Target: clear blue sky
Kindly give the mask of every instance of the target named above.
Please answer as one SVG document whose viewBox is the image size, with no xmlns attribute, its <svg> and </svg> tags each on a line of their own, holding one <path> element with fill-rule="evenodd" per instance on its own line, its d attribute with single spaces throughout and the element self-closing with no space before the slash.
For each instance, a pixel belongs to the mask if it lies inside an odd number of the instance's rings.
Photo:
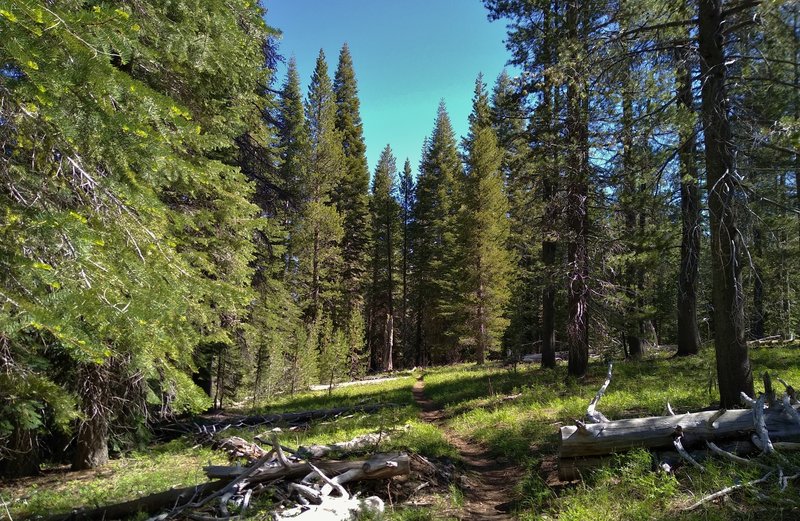
<svg viewBox="0 0 800 521">
<path fill-rule="evenodd" d="M 295 55 L 305 94 L 319 49 L 324 49 L 332 78 L 335 70 L 341 45 L 347 41 L 351 51 L 358 84 L 368 161 L 372 172 L 382 149 L 387 143 L 391 145 L 401 170 L 406 157 L 410 158 L 413 171 L 417 171 L 423 139 L 431 133 L 439 100 L 444 97 L 458 138 L 466 134 L 475 79 L 481 71 L 490 90 L 509 57 L 504 44 L 506 32 L 504 22 L 489 22 L 481 0 L 264 0 L 267 23 L 283 32 L 279 50 L 285 58 Z M 278 70 L 277 85 L 281 85 L 285 77 L 285 65 Z"/>
</svg>

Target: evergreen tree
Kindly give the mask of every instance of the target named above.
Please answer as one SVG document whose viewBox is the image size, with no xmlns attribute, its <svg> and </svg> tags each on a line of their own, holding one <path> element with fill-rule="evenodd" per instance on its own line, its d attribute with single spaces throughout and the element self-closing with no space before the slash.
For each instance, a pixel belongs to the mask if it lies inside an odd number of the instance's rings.
<svg viewBox="0 0 800 521">
<path fill-rule="evenodd" d="M 467 173 L 464 184 L 464 203 L 461 209 L 462 230 L 460 239 L 463 245 L 466 276 L 463 285 L 467 310 L 466 315 L 470 324 L 468 335 L 475 347 L 475 359 L 479 365 L 484 363 L 486 355 L 491 351 L 497 350 L 508 322 L 505 315 L 505 308 L 510 296 L 509 286 L 513 259 L 507 248 L 510 231 L 508 217 L 509 205 L 504 190 L 504 180 L 501 169 L 503 157 L 491 124 L 491 116 L 488 98 L 481 75 L 476 81 L 469 135 L 465 141 Z"/>
<path fill-rule="evenodd" d="M 400 343 L 403 359 L 406 365 L 419 364 L 412 336 L 413 317 L 411 313 L 411 286 L 413 274 L 411 261 L 412 257 L 411 247 L 412 243 L 411 231 L 412 227 L 412 215 L 415 198 L 415 190 L 410 161 L 406 159 L 399 183 L 398 191 L 400 210 L 401 243 L 400 260 L 400 281 L 401 285 L 400 308 Z"/>
<path fill-rule="evenodd" d="M 335 129 L 336 107 L 324 52 L 320 50 L 310 85 L 305 109 L 310 148 L 306 177 L 303 181 L 303 208 L 296 232 L 293 250 L 300 261 L 299 271 L 300 283 L 304 290 L 302 300 L 307 321 L 313 321 L 324 315 L 331 315 L 340 297 L 340 286 L 337 281 L 342 259 L 340 244 L 343 234 L 342 219 L 332 200 L 332 195 L 343 175 L 343 157 L 339 132 Z"/>
<path fill-rule="evenodd" d="M 417 186 L 414 214 L 414 257 L 417 300 L 416 309 L 418 328 L 418 346 L 421 362 L 453 362 L 460 358 L 459 339 L 464 326 L 459 313 L 463 308 L 460 289 L 462 274 L 460 269 L 462 258 L 458 241 L 458 226 L 457 217 L 460 207 L 463 172 L 451 123 L 443 100 L 439 106 L 433 133 L 426 141 Z"/>
<path fill-rule="evenodd" d="M 398 268 L 397 257 L 397 245 L 399 234 L 399 220 L 400 208 L 395 197 L 397 180 L 396 161 L 388 144 L 382 152 L 374 173 L 372 183 L 372 195 L 370 203 L 372 230 L 372 280 L 370 302 L 370 311 L 371 337 L 373 368 L 389 371 L 394 369 L 395 305 L 396 272 Z"/>
<path fill-rule="evenodd" d="M 7 218 L 0 244 L 2 254 L 0 336 L 7 352 L 0 384 L 4 395 L 19 397 L 4 406 L 0 436 L 33 451 L 35 436 L 49 424 L 67 430 L 77 416 L 74 468 L 97 466 L 107 460 L 107 441 L 120 422 L 143 421 L 146 396 L 155 394 L 174 411 L 202 410 L 209 402 L 191 382 L 192 346 L 202 343 L 233 345 L 232 328 L 249 304 L 253 231 L 257 223 L 257 208 L 248 202 L 252 189 L 235 163 L 235 139 L 244 133 L 260 96 L 258 86 L 263 80 L 264 43 L 269 34 L 260 9 L 244 2 L 206 2 L 178 14 L 172 6 L 140 1 L 136 6 L 12 4 L 1 15 L 4 90 L 0 130 L 4 152 L 0 164 L 6 182 L 0 195 Z M 185 34 L 208 33 L 202 42 Z M 18 452 L 14 459 L 32 457 Z M 241 64 L 233 71 L 226 65 Z"/>
<path fill-rule="evenodd" d="M 336 128 L 340 134 L 344 156 L 344 171 L 338 183 L 334 196 L 337 208 L 343 219 L 344 234 L 342 244 L 343 269 L 342 274 L 344 287 L 345 313 L 349 313 L 354 309 L 361 311 L 363 306 L 362 297 L 366 283 L 367 260 L 369 247 L 368 225 L 369 205 L 368 201 L 369 183 L 369 172 L 367 162 L 357 85 L 351 54 L 346 42 L 341 49 L 333 86 L 336 100 Z"/>
</svg>

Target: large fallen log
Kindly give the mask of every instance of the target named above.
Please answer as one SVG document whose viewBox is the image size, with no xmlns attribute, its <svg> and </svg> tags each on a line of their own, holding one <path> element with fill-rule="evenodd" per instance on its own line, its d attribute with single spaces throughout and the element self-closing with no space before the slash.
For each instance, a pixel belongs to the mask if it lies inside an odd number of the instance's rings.
<svg viewBox="0 0 800 521">
<path fill-rule="evenodd" d="M 707 441 L 717 442 L 726 440 L 747 439 L 758 430 L 752 409 L 737 409 L 699 412 L 674 415 L 619 420 L 593 424 L 577 422 L 575 426 L 563 426 L 560 430 L 560 452 L 559 477 L 565 480 L 575 479 L 580 471 L 597 465 L 598 457 L 638 448 L 658 449 L 665 448 L 673 450 L 675 437 L 680 437 L 682 446 L 689 448 L 704 447 Z M 791 412 L 785 410 L 783 406 L 763 409 L 763 419 L 772 441 L 781 442 L 800 442 L 800 426 Z"/>
<path fill-rule="evenodd" d="M 562 457 L 576 457 L 604 455 L 640 447 L 646 448 L 672 447 L 676 429 L 680 426 L 683 432 L 682 442 L 684 446 L 692 446 L 701 442 L 748 437 L 755 429 L 752 409 L 736 409 L 723 411 L 708 411 L 675 415 L 627 419 L 575 426 L 564 426 L 560 429 Z M 772 441 L 800 441 L 800 426 L 780 408 L 764 409 L 765 422 Z"/>
</svg>

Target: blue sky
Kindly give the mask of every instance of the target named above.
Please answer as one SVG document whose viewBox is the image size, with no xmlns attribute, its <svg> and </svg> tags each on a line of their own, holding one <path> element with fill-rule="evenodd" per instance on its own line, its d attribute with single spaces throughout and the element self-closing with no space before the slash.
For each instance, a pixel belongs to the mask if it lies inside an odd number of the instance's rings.
<svg viewBox="0 0 800 521">
<path fill-rule="evenodd" d="M 400 170 L 406 157 L 410 158 L 413 171 L 417 171 L 423 139 L 431 133 L 439 100 L 445 99 L 457 136 L 466 135 L 475 79 L 481 71 L 490 89 L 509 57 L 504 44 L 506 32 L 504 22 L 489 22 L 481 0 L 264 0 L 267 23 L 283 32 L 279 53 L 288 58 L 295 55 L 305 94 L 319 49 L 324 49 L 332 78 L 336 67 L 340 47 L 346 41 L 350 47 L 358 82 L 368 161 L 372 172 L 382 149 L 387 143 L 392 146 Z M 286 69 L 282 65 L 277 78 L 277 86 L 283 83 Z"/>
</svg>

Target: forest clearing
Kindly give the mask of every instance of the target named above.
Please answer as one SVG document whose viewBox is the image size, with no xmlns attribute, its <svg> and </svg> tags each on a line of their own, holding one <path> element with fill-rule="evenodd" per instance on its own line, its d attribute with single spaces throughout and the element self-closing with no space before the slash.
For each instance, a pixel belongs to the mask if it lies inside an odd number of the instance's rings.
<svg viewBox="0 0 800 521">
<path fill-rule="evenodd" d="M 561 481 L 558 470 L 559 428 L 585 416 L 587 406 L 606 377 L 606 365 L 595 361 L 583 382 L 565 380 L 567 367 L 561 364 L 552 372 L 530 364 L 515 369 L 496 365 L 439 367 L 409 374 L 385 383 L 305 393 L 247 413 L 264 414 L 390 402 L 394 405 L 379 412 L 342 414 L 292 427 L 281 423 L 230 428 L 213 436 L 217 440 L 237 436 L 249 441 L 275 427 L 282 427 L 281 442 L 293 447 L 340 442 L 366 434 L 383 432 L 385 437 L 349 456 L 401 451 L 422 458 L 411 465 L 411 474 L 381 481 L 352 483 L 352 490 L 383 498 L 386 512 L 382 519 L 411 520 L 465 519 L 765 519 L 790 519 L 800 515 L 795 483 L 782 490 L 777 476 L 688 510 L 696 501 L 730 486 L 761 478 L 763 469 L 712 454 L 703 444 L 686 445 L 704 470 L 670 455 L 671 471 L 661 469 L 665 453 L 641 449 L 622 452 L 584 470 L 577 480 Z M 114 504 L 170 489 L 207 482 L 202 466 L 229 464 L 223 451 L 213 449 L 210 437 L 196 433 L 127 453 L 100 470 L 69 473 L 65 467 L 46 468 L 42 476 L 3 485 L 0 491 L 12 520 L 41 516 L 48 520 L 73 510 Z M 646 360 L 616 363 L 613 381 L 600 402 L 605 415 L 616 419 L 662 415 L 668 402 L 676 413 L 701 410 L 714 400 L 716 389 L 709 385 L 714 370 L 710 349 L 704 349 L 698 357 L 675 359 L 666 351 Z M 759 373 L 767 371 L 790 383 L 800 380 L 799 343 L 753 351 L 753 364 Z M 794 476 L 800 468 L 798 452 L 779 450 L 780 455 L 756 456 L 759 450 L 751 449 L 752 462 L 782 466 L 786 476 Z M 260 519 L 281 500 L 266 489 L 255 497 L 243 518 Z M 706 375 L 707 382 L 688 375 Z"/>
<path fill-rule="evenodd" d="M 798 519 L 800 479 L 800 128 L 800 0 L 257 0 L 1 0 L 0 5 L 0 521 L 324 519 Z"/>
</svg>

